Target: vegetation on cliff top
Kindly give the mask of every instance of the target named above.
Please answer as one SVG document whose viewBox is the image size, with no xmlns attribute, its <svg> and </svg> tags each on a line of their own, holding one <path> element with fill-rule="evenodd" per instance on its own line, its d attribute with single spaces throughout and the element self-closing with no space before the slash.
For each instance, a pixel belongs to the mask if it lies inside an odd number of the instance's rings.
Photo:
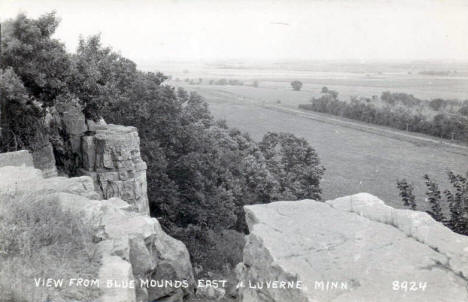
<svg viewBox="0 0 468 302">
<path fill-rule="evenodd" d="M 424 175 L 426 187 L 426 201 L 430 206 L 430 210 L 426 211 L 429 214 L 436 220 L 442 223 L 453 231 L 464 235 L 468 235 L 468 171 L 465 176 L 460 174 L 456 174 L 451 171 L 447 173 L 452 188 L 441 191 L 438 184 L 431 179 L 429 175 Z M 409 207 L 414 210 L 417 208 L 413 191 L 414 187 L 412 184 L 408 183 L 406 179 L 397 180 L 397 186 L 400 192 L 400 196 L 405 206 Z M 446 215 L 444 209 L 448 210 L 449 216 Z"/>
<path fill-rule="evenodd" d="M 45 116 L 60 103 L 76 100 L 82 105 L 87 118 L 94 119 L 101 117 L 111 123 L 136 126 L 140 132 L 142 156 L 148 165 L 148 191 L 152 216 L 157 217 L 168 233 L 185 242 L 194 262 L 205 270 L 220 270 L 222 265 L 232 266 L 241 261 L 242 232 L 247 232 L 242 207 L 247 204 L 264 203 L 276 200 L 293 200 L 307 198 L 320 200 L 320 180 L 324 172 L 316 152 L 305 140 L 286 133 L 268 133 L 259 144 L 252 140 L 249 135 L 228 127 L 225 122 L 213 119 L 204 100 L 198 95 L 165 84 L 166 76 L 160 73 L 140 72 L 132 61 L 101 45 L 99 35 L 80 40 L 75 54 L 68 54 L 60 42 L 51 37 L 59 23 L 53 12 L 34 20 L 21 15 L 2 26 L 3 59 L 1 63 L 2 123 L 2 150 L 13 150 L 25 148 L 35 151 L 46 140 L 50 140 L 53 128 Z"/>
<path fill-rule="evenodd" d="M 35 285 L 35 278 L 47 278 L 68 280 L 79 277 L 90 280 L 97 278 L 95 267 L 99 265 L 100 260 L 97 251 L 97 246 L 94 239 L 95 230 L 89 225 L 82 222 L 78 214 L 62 210 L 54 201 L 42 200 L 37 196 L 16 193 L 0 195 L 0 285 L 1 301 L 14 302 L 31 301 L 35 302 L 61 299 L 65 298 L 76 301 L 87 301 L 95 299 L 99 296 L 99 289 L 69 286 L 53 288 Z"/>
</svg>

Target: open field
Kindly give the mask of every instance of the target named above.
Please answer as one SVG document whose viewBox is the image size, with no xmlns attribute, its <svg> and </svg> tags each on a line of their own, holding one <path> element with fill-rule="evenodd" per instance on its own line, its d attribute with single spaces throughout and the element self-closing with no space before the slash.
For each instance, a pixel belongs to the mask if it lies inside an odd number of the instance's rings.
<svg viewBox="0 0 468 302">
<path fill-rule="evenodd" d="M 258 141 L 267 131 L 290 132 L 306 139 L 317 151 L 327 171 L 322 182 L 323 198 L 328 199 L 360 192 L 368 192 L 378 196 L 393 206 L 402 207 L 395 181 L 404 177 L 414 184 L 419 205 L 425 205 L 423 200 L 425 188 L 422 176 L 427 173 L 440 184 L 442 190 L 448 187 L 446 172 L 451 170 L 457 173 L 465 173 L 468 169 L 468 151 L 466 147 L 449 146 L 452 142 L 447 141 L 443 145 L 437 138 L 363 123 L 312 112 L 297 112 L 298 105 L 306 103 L 313 97 L 318 97 L 323 86 L 338 91 L 340 100 L 346 100 L 353 96 L 372 97 L 385 91 L 409 93 L 420 99 L 442 98 L 463 100 L 468 99 L 468 64 L 428 64 L 423 62 L 416 64 L 322 64 L 318 63 L 304 64 L 229 64 L 161 65 L 161 71 L 172 75 L 171 84 L 195 91 L 205 97 L 214 116 L 219 119 L 226 119 L 229 125 L 249 133 Z M 244 86 L 229 86 L 207 85 L 210 79 L 218 80 L 222 78 L 244 80 Z M 423 70 L 450 71 L 450 76 L 418 74 Z M 290 85 L 291 80 L 301 80 L 304 84 L 301 91 L 292 91 Z M 187 78 L 197 80 L 201 77 L 202 83 L 193 86 L 183 81 Z M 259 81 L 259 88 L 248 86 L 254 79 Z"/>
<path fill-rule="evenodd" d="M 249 84 L 254 80 L 259 80 L 259 88 L 256 92 L 246 87 L 232 86 L 216 86 L 212 88 L 228 91 L 254 98 L 264 99 L 277 101 L 277 99 L 296 107 L 301 102 L 309 100 L 312 96 L 319 96 L 321 88 L 325 86 L 339 92 L 340 99 L 346 100 L 353 96 L 371 97 L 375 95 L 379 95 L 384 91 L 399 92 L 411 94 L 420 99 L 429 99 L 438 98 L 468 100 L 468 63 L 445 63 L 411 62 L 399 64 L 356 63 L 322 63 L 300 62 L 268 64 L 257 63 L 203 64 L 173 63 L 159 63 L 157 66 L 159 70 L 181 81 L 185 79 L 203 79 L 202 86 L 207 85 L 210 79 L 237 79 Z M 292 92 L 290 84 L 291 80 L 301 80 L 304 84 L 300 92 Z M 419 73 L 427 70 L 451 72 L 449 75 L 427 75 Z"/>
<path fill-rule="evenodd" d="M 272 110 L 266 106 L 276 103 L 277 94 L 272 91 L 267 94 L 262 88 L 223 86 L 187 85 L 188 90 L 195 90 L 207 99 L 211 111 L 216 118 L 226 119 L 229 125 L 249 133 L 258 141 L 267 131 L 290 132 L 306 139 L 317 151 L 327 171 L 322 182 L 323 198 L 328 199 L 360 192 L 368 192 L 378 196 L 393 206 L 402 207 L 395 184 L 397 178 L 405 178 L 415 184 L 415 192 L 419 199 L 419 204 L 424 203 L 421 199 L 425 189 L 422 177 L 426 172 L 444 187 L 448 185 L 446 178 L 446 170 L 452 170 L 457 173 L 465 173 L 468 169 L 468 151 L 463 148 L 455 148 L 433 142 L 433 137 L 418 135 L 406 137 L 409 133 L 387 128 L 373 127 L 376 131 L 367 131 L 361 128 L 367 124 L 348 121 L 351 125 L 309 118 L 292 113 Z M 293 108 L 291 99 L 299 103 L 308 98 L 306 91 L 299 93 L 283 89 L 278 91 L 281 96 L 289 100 L 280 102 L 282 106 Z M 326 115 L 316 114 L 327 119 L 337 119 Z M 293 93 L 297 98 L 287 98 Z"/>
</svg>

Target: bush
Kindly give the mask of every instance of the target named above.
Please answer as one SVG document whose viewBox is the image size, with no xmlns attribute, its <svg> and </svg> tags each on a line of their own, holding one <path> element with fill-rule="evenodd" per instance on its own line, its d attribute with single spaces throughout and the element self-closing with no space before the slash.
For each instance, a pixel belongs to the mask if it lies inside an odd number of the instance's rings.
<svg viewBox="0 0 468 302">
<path fill-rule="evenodd" d="M 398 188 L 400 192 L 399 194 L 403 202 L 404 206 L 409 207 L 413 210 L 417 209 L 416 208 L 416 205 L 414 191 L 414 186 L 413 184 L 409 184 L 406 179 L 402 179 L 404 180 L 397 180 L 397 188 Z"/>
<path fill-rule="evenodd" d="M 434 182 L 428 175 L 424 175 L 425 184 L 427 189 L 425 194 L 426 196 L 426 200 L 430 205 L 430 210 L 427 211 L 435 220 L 441 222 L 455 232 L 464 235 L 468 235 L 468 171 L 465 176 L 448 171 L 448 177 L 453 190 L 445 189 L 442 194 L 437 183 Z M 400 196 L 401 196 L 405 206 L 410 206 L 413 210 L 417 207 L 414 201 L 414 196 L 412 190 L 412 185 L 408 185 L 405 180 L 397 182 L 397 185 L 400 190 Z M 449 217 L 448 219 L 442 209 L 442 203 L 448 204 L 449 212 Z"/>
</svg>

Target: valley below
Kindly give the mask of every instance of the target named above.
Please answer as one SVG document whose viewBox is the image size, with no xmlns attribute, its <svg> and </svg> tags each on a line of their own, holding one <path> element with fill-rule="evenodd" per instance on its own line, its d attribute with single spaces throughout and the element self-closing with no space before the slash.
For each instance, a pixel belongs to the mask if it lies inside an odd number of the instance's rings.
<svg viewBox="0 0 468 302">
<path fill-rule="evenodd" d="M 327 200 L 360 192 L 368 192 L 377 196 L 393 207 L 403 207 L 396 184 L 397 179 L 406 179 L 414 185 L 416 197 L 421 210 L 426 210 L 426 205 L 423 198 L 426 189 L 423 177 L 426 173 L 441 186 L 441 190 L 449 187 L 447 171 L 464 174 L 468 166 L 468 147 L 449 140 L 442 140 L 434 137 L 361 122 L 315 112 L 298 110 L 297 106 L 319 95 L 321 85 L 331 87 L 340 93 L 340 98 L 347 99 L 353 96 L 366 96 L 379 95 L 384 91 L 415 93 L 415 97 L 441 97 L 445 93 L 450 97 L 457 97 L 461 99 L 468 95 L 466 78 L 425 79 L 405 74 L 393 75 L 380 75 L 381 79 L 372 81 L 361 73 L 341 73 L 341 77 L 336 73 L 321 73 L 319 78 L 312 78 L 318 73 L 302 73 L 303 87 L 302 91 L 293 91 L 286 80 L 272 71 L 269 79 L 260 82 L 260 87 L 205 84 L 208 78 L 203 78 L 204 83 L 196 84 L 172 80 L 171 84 L 196 92 L 205 98 L 213 115 L 217 119 L 226 120 L 227 124 L 249 134 L 258 141 L 268 132 L 288 132 L 306 139 L 312 147 L 316 149 L 326 171 L 321 183 L 323 200 Z M 256 75 L 247 70 L 237 73 L 219 73 L 202 71 L 195 73 L 199 77 L 222 76 L 227 78 L 235 76 L 251 79 Z"/>
</svg>

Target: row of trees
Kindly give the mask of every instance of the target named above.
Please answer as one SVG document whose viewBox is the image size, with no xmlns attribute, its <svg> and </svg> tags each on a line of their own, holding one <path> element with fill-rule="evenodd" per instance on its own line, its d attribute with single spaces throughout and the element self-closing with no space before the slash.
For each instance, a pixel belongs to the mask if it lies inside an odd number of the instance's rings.
<svg viewBox="0 0 468 302">
<path fill-rule="evenodd" d="M 388 105 L 393 106 L 401 105 L 408 108 L 417 107 L 421 107 L 428 106 L 431 110 L 443 112 L 448 110 L 453 112 L 464 116 L 468 116 L 468 100 L 463 101 L 448 99 L 436 98 L 429 101 L 422 100 L 417 98 L 410 94 L 404 93 L 393 93 L 386 91 L 382 93 L 380 98 L 384 103 Z M 456 107 L 456 110 L 451 109 Z"/>
<path fill-rule="evenodd" d="M 226 79 L 222 78 L 222 79 L 215 80 L 213 79 L 209 81 L 209 85 L 218 85 L 225 86 L 223 85 L 238 86 L 243 86 L 244 84 L 244 82 L 240 80 L 234 79 Z"/>
<path fill-rule="evenodd" d="M 425 116 L 420 113 L 411 113 L 401 107 L 393 108 L 388 106 L 380 107 L 368 102 L 364 102 L 358 99 L 354 99 L 349 102 L 340 101 L 335 94 L 323 93 L 321 97 L 312 99 L 310 104 L 301 104 L 298 108 L 331 114 L 361 121 L 374 124 L 392 127 L 403 130 L 422 133 L 442 138 L 468 142 L 468 118 L 458 115 L 450 115 L 441 113 L 436 115 L 430 120 Z M 385 95 L 383 99 L 388 99 Z"/>
<path fill-rule="evenodd" d="M 212 270 L 219 269 L 224 254 L 231 254 L 232 265 L 241 260 L 242 232 L 246 231 L 243 209 L 245 204 L 265 203 L 275 200 L 293 200 L 307 198 L 320 200 L 320 180 L 324 172 L 316 152 L 305 140 L 286 133 L 267 133 L 259 144 L 251 139 L 249 135 L 228 127 L 225 122 L 214 120 L 205 102 L 199 95 L 163 84 L 167 77 L 160 73 L 140 72 L 132 61 L 101 45 L 99 35 L 80 40 L 76 53 L 68 54 L 61 43 L 51 37 L 59 23 L 53 12 L 34 20 L 22 15 L 2 26 L 3 59 L 1 64 L 2 120 L 4 131 L 12 135 L 2 136 L 2 147 L 11 150 L 26 148 L 34 151 L 35 145 L 31 143 L 41 138 L 52 141 L 56 154 L 60 153 L 64 160 L 74 155 L 66 150 L 61 150 L 61 140 L 66 133 L 53 131 L 53 125 L 47 122 L 46 115 L 66 102 L 79 102 L 89 120 L 102 118 L 111 123 L 136 126 L 140 132 L 142 157 L 148 164 L 148 191 L 152 216 L 157 217 L 167 232 L 185 242 L 195 263 Z M 21 139 L 21 143 L 11 145 L 11 139 L 5 140 L 7 136 Z M 71 174 L 71 169 L 64 167 L 64 172 Z M 231 244 L 222 246 L 216 242 L 226 242 Z M 215 255 L 222 258 L 215 261 Z"/>
<path fill-rule="evenodd" d="M 435 219 L 459 234 L 468 235 L 468 171 L 465 176 L 448 171 L 448 176 L 452 189 L 447 189 L 441 192 L 439 185 L 432 180 L 428 175 L 424 175 L 426 190 L 426 200 L 430 206 L 430 210 L 426 211 Z M 414 185 L 409 183 L 406 179 L 397 180 L 397 186 L 404 205 L 414 210 L 417 208 L 416 199 L 414 192 Z M 449 216 L 445 215 L 443 210 L 444 204 L 448 206 Z"/>
<path fill-rule="evenodd" d="M 224 86 L 228 85 L 233 86 L 242 86 L 246 85 L 247 86 L 258 87 L 259 83 L 259 81 L 257 80 L 253 80 L 250 84 L 246 84 L 242 81 L 237 79 L 228 79 L 222 78 L 220 79 L 210 79 L 208 82 L 209 85 L 213 85 Z M 192 85 L 198 85 L 202 84 L 204 80 L 201 78 L 195 79 L 191 79 L 187 78 L 183 81 Z M 175 79 L 176 83 L 182 81 L 178 78 Z"/>
</svg>

